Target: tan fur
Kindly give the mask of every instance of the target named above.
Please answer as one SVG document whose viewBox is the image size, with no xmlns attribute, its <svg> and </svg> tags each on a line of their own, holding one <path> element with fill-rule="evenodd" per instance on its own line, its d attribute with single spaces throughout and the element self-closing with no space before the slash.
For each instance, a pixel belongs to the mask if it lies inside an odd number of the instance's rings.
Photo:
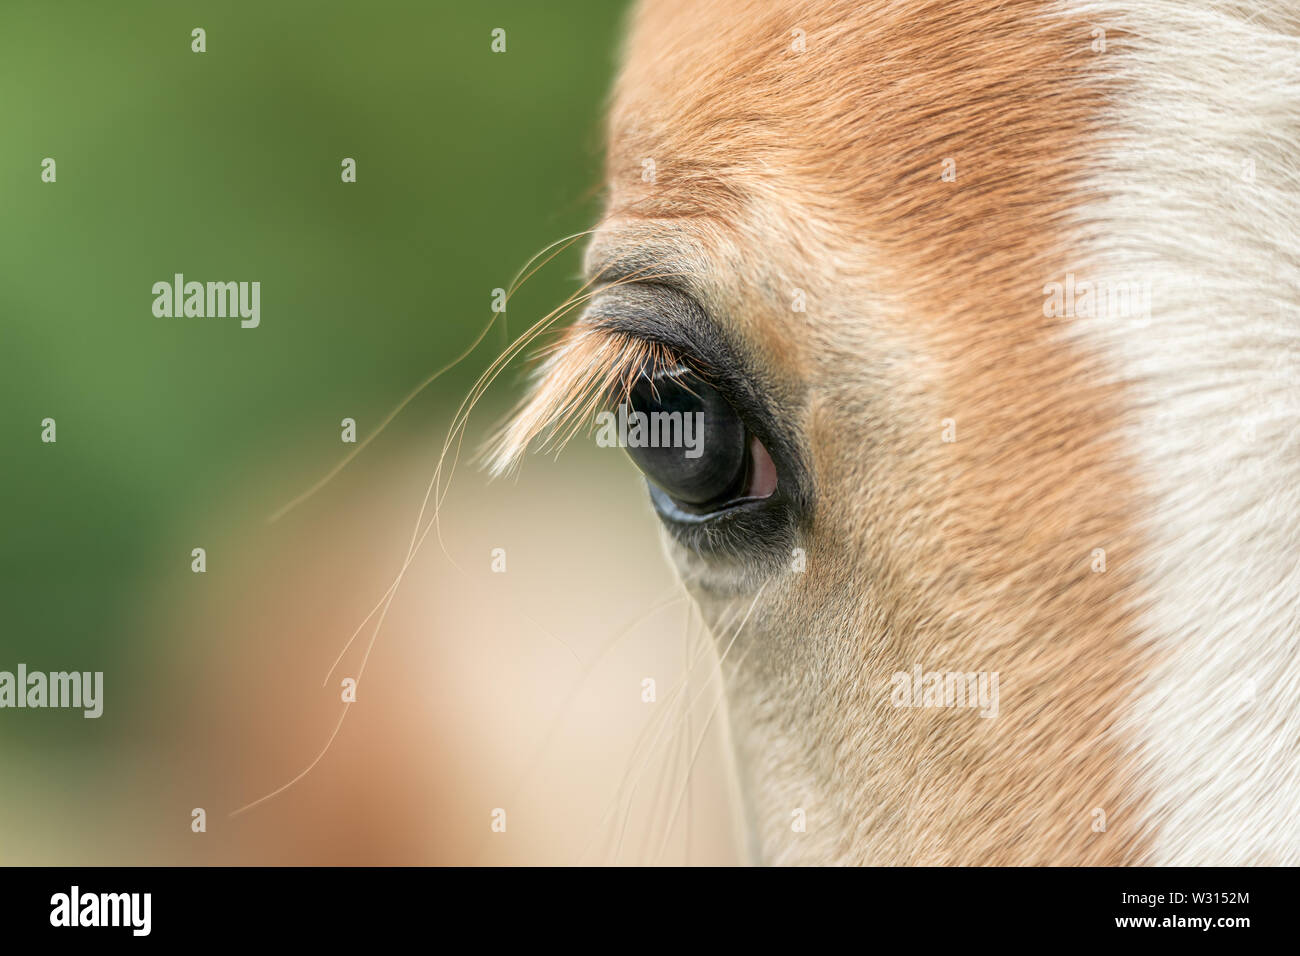
<svg viewBox="0 0 1300 956">
<path fill-rule="evenodd" d="M 1148 843 L 1131 747 L 1118 721 L 1146 667 L 1135 632 L 1135 571 L 1143 544 L 1133 521 L 1143 490 L 1117 435 L 1125 404 L 1099 357 L 1067 339 L 1060 321 L 1042 316 L 1042 279 L 1065 272 L 1081 239 L 1071 226 L 1109 90 L 1088 77 L 1090 24 L 1049 17 L 1041 2 L 653 2 L 638 7 L 610 116 L 607 214 L 590 249 L 593 273 L 625 258 L 653 256 L 684 272 L 695 296 L 740 345 L 810 462 L 816 509 L 804 538 L 808 570 L 766 578 L 721 571 L 670 543 L 674 558 L 708 616 L 736 597 L 763 593 L 728 670 L 730 704 L 757 858 L 770 862 L 1110 864 L 1143 860 Z M 1001 715 L 988 721 L 964 710 L 909 710 L 890 706 L 890 676 L 914 666 L 1001 673 Z M 1089 568 L 1095 546 L 1107 551 L 1106 573 Z M 807 833 L 789 828 L 796 808 L 807 813 Z M 791 311 L 794 289 L 807 294 L 807 313 Z M 942 161 L 955 159 L 957 182 L 942 181 Z M 945 418 L 955 420 L 956 443 L 941 441 Z M 806 33 L 806 51 L 791 50 L 795 28 Z M 1104 833 L 1091 827 L 1096 807 L 1107 815 Z M 536 429 L 520 425 L 513 445 Z"/>
</svg>

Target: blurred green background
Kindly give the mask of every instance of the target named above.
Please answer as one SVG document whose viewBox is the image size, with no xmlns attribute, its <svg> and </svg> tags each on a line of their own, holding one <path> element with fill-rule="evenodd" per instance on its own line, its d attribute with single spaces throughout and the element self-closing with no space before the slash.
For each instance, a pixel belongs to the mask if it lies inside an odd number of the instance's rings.
<svg viewBox="0 0 1300 956">
<path fill-rule="evenodd" d="M 217 3 L 6 0 L 0 7 L 0 258 L 0 403 L 3 561 L 0 669 L 107 671 L 104 717 L 92 722 L 71 711 L 0 711 L 0 860 L 13 858 L 36 808 L 57 794 L 75 805 L 97 765 L 105 774 L 142 729 L 185 716 L 160 711 L 156 673 L 176 644 L 197 639 L 149 610 L 166 593 L 182 604 L 195 584 L 189 549 L 205 544 L 213 587 L 243 558 L 234 545 L 340 459 L 339 420 L 354 417 L 362 439 L 415 384 L 467 346 L 490 318 L 491 296 L 543 245 L 590 226 L 598 212 L 601 106 L 613 72 L 624 5 L 566 0 L 456 3 L 330 2 Z M 328 533 L 336 508 L 404 449 L 437 450 L 453 409 L 507 338 L 494 330 L 486 345 L 425 393 L 323 495 L 311 518 Z M 261 327 L 242 330 L 237 319 L 154 317 L 152 285 L 178 272 L 195 281 L 261 281 Z M 508 335 L 515 336 L 574 290 L 580 252 L 577 246 L 534 278 L 510 305 Z M 481 413 L 489 422 L 517 398 L 519 372 L 512 371 Z M 342 158 L 356 158 L 357 183 L 340 182 Z M 57 444 L 41 443 L 41 420 L 57 420 Z M 40 181 L 45 156 L 57 161 L 57 183 Z M 506 29 L 506 53 L 490 51 L 492 29 Z M 190 51 L 194 27 L 206 29 L 206 53 Z M 18 856 L 39 863 L 32 842 Z"/>
</svg>

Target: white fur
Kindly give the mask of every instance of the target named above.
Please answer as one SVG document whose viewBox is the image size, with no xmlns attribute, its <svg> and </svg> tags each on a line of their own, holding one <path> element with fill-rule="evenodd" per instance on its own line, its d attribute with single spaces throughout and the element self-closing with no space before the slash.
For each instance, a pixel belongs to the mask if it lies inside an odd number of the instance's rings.
<svg viewBox="0 0 1300 956">
<path fill-rule="evenodd" d="M 1129 726 L 1140 746 L 1138 785 L 1154 797 L 1148 824 L 1154 837 L 1153 864 L 1300 863 L 1300 6 L 1290 0 L 1244 0 L 1231 4 L 1192 0 L 1155 0 L 1126 4 L 1104 1 L 1068 5 L 1108 31 L 1108 51 L 1094 55 L 1098 75 L 1121 76 L 1128 87 L 1113 118 L 1124 135 L 1119 144 L 1100 144 L 1095 200 L 1085 212 L 1095 236 L 1089 262 L 1061 264 L 1094 278 L 1120 275 L 1152 282 L 1152 319 L 1146 328 L 1118 316 L 1076 319 L 1074 332 L 1110 355 L 1132 398 L 1131 436 L 1151 498 L 1142 508 L 1149 545 L 1143 630 L 1159 660 L 1143 686 Z M 1254 161 L 1254 182 L 1246 174 L 1246 161 Z"/>
</svg>

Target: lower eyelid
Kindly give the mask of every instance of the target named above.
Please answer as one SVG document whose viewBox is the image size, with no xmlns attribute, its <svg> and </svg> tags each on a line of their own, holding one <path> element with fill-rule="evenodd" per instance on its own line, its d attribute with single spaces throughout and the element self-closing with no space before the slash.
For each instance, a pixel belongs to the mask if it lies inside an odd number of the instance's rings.
<svg viewBox="0 0 1300 956">
<path fill-rule="evenodd" d="M 659 514 L 667 520 L 684 525 L 703 525 L 748 506 L 757 506 L 767 499 L 761 498 L 741 498 L 714 511 L 699 513 L 685 511 L 665 492 L 657 487 L 651 482 L 647 481 L 647 485 L 652 500 Z"/>
</svg>

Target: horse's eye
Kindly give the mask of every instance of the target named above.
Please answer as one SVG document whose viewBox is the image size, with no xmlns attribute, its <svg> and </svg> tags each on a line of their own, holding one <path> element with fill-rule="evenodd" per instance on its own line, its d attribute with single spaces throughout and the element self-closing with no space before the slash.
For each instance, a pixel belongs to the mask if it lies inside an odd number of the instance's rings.
<svg viewBox="0 0 1300 956">
<path fill-rule="evenodd" d="M 738 413 L 715 388 L 687 369 L 680 367 L 640 378 L 628 397 L 626 416 L 628 420 L 626 448 L 630 457 L 648 479 L 685 511 L 704 515 L 738 500 L 767 497 L 775 487 L 775 471 L 764 448 L 750 436 Z"/>
</svg>

